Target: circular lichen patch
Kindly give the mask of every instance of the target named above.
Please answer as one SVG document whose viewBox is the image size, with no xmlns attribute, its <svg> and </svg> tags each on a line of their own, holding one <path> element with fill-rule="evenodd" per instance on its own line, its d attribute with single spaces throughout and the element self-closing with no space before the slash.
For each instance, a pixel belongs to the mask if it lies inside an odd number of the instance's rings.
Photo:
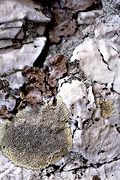
<svg viewBox="0 0 120 180">
<path fill-rule="evenodd" d="M 37 106 L 36 108 L 28 110 L 23 110 L 19 112 L 16 116 L 15 122 L 11 123 L 7 128 L 1 143 L 1 148 L 3 153 L 12 161 L 17 165 L 22 166 L 28 168 L 37 169 L 41 169 L 47 166 L 52 163 L 54 163 L 58 160 L 64 155 L 68 152 L 72 145 L 72 138 L 70 129 L 68 123 L 69 118 L 69 114 L 67 109 L 60 98 L 57 99 L 57 104 L 54 106 L 50 103 L 46 105 L 42 106 Z"/>
</svg>

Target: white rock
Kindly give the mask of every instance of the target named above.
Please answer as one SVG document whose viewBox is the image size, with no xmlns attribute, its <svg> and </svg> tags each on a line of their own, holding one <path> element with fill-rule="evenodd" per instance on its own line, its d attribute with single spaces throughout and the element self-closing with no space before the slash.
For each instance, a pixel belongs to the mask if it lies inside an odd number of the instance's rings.
<svg viewBox="0 0 120 180">
<path fill-rule="evenodd" d="M 103 62 L 102 57 L 99 51 L 99 47 L 98 42 L 94 39 L 86 38 L 83 43 L 76 47 L 74 51 L 73 50 L 73 55 L 71 59 L 72 61 L 76 59 L 79 60 L 80 60 L 80 67 L 88 77 L 92 79 L 94 81 L 102 82 L 105 83 L 109 82 L 113 82 L 114 77 L 115 73 L 114 71 L 110 71 L 108 68 L 107 64 Z"/>
<path fill-rule="evenodd" d="M 120 93 L 120 60 L 118 60 L 117 65 L 116 72 L 114 80 L 113 88 L 116 92 Z"/>
<path fill-rule="evenodd" d="M 91 85 L 88 89 L 88 100 L 89 100 L 91 105 L 94 104 L 95 101 L 93 93 L 92 87 Z"/>
<path fill-rule="evenodd" d="M 106 164 L 106 163 L 101 166 L 102 167 L 97 168 L 91 167 L 86 169 L 82 177 L 82 180 L 86 180 L 90 179 L 91 180 L 94 176 L 98 176 L 101 180 L 120 180 L 120 172 L 119 170 L 120 160 L 119 160 L 109 163 Z"/>
<path fill-rule="evenodd" d="M 97 81 L 99 82 L 112 84 L 113 82 L 113 88 L 116 92 L 120 93 L 120 80 L 119 76 L 120 70 L 120 63 L 119 51 L 120 53 L 119 35 L 118 37 L 120 26 L 120 18 L 118 15 L 114 15 L 111 17 L 110 15 L 110 20 L 106 23 L 100 23 L 96 26 L 95 31 L 95 38 L 86 38 L 83 43 L 82 43 L 78 46 L 77 46 L 73 52 L 73 56 L 71 57 L 71 61 L 74 61 L 75 59 L 80 60 L 80 68 L 83 70 L 87 77 L 91 78 L 92 81 Z"/>
<path fill-rule="evenodd" d="M 31 0 L 20 0 L 22 1 L 14 0 L 6 0 L 4 1 L 0 1 L 0 23 L 10 22 L 11 21 L 20 20 L 25 18 L 32 21 L 41 22 L 49 22 L 50 20 L 50 18 L 48 18 L 40 11 L 35 10 L 35 8 L 39 8 L 37 9 L 41 8 Z"/>
<path fill-rule="evenodd" d="M 20 30 L 20 28 L 8 28 L 10 29 L 0 30 L 0 39 L 14 39 L 16 35 L 17 35 Z"/>
<path fill-rule="evenodd" d="M 40 54 L 45 45 L 46 39 L 45 37 L 40 37 L 42 38 L 36 38 L 33 43 L 25 44 L 21 49 L 17 49 L 10 51 L 11 50 L 3 51 L 4 52 L 0 54 L 0 72 L 1 74 L 6 73 L 10 72 L 8 71 L 13 71 L 15 69 L 22 69 L 23 67 L 27 65 L 32 66 L 34 62 Z"/>
<path fill-rule="evenodd" d="M 12 46 L 12 44 L 13 44 L 11 40 L 0 40 L 0 49 L 3 48 Z"/>
<path fill-rule="evenodd" d="M 72 80 L 72 82 L 70 83 L 64 83 L 60 89 L 59 95 L 61 96 L 64 102 L 67 106 L 68 107 L 69 107 L 76 102 L 81 99 L 85 96 L 86 96 L 87 92 L 86 93 L 86 88 L 83 82 L 81 82 L 77 80 Z"/>
<path fill-rule="evenodd" d="M 23 22 L 21 21 L 17 21 L 15 22 L 8 22 L 0 25 L 0 39 L 11 39 L 15 38 L 15 37 L 19 32 L 23 24 Z"/>
<path fill-rule="evenodd" d="M 66 172 L 62 171 L 64 172 L 58 173 L 55 174 L 54 179 L 61 180 L 68 180 L 66 179 L 71 180 L 75 179 L 75 174 L 71 171 L 70 170 L 68 174 L 68 171 L 64 171 Z M 50 180 L 52 180 L 51 178 Z"/>
<path fill-rule="evenodd" d="M 81 148 L 81 147 L 83 144 L 82 140 L 83 142 L 82 134 L 83 136 L 83 130 L 76 130 L 74 135 L 73 144 L 73 151 L 80 152 Z"/>
<path fill-rule="evenodd" d="M 0 25 L 0 29 L 3 30 L 9 28 L 18 28 L 22 27 L 23 23 L 23 21 L 17 21 L 13 22 L 8 22 Z"/>
<path fill-rule="evenodd" d="M 105 120 L 101 119 L 100 120 L 91 126 L 92 127 L 85 128 L 83 133 L 82 140 L 83 144 L 81 145 L 81 149 L 79 149 L 79 152 L 87 159 L 89 163 L 93 163 L 94 164 L 99 163 L 108 162 L 117 157 L 119 158 L 120 144 L 119 138 L 119 134 L 114 126 L 110 125 L 106 125 Z M 114 136 L 114 139 L 117 139 L 117 141 L 114 141 L 113 138 Z M 87 149 L 86 151 L 86 147 L 88 147 Z"/>
<path fill-rule="evenodd" d="M 109 18 L 112 18 L 106 23 L 102 23 L 102 22 L 97 25 L 95 29 L 95 38 L 109 38 L 107 39 L 111 38 L 110 42 L 111 41 L 113 40 L 111 39 L 117 37 L 117 32 L 119 32 L 120 26 L 120 19 L 119 15 L 113 15 Z"/>
<path fill-rule="evenodd" d="M 77 23 L 82 25 L 83 24 L 91 24 L 95 22 L 95 18 L 100 15 L 102 15 L 103 11 L 102 13 L 102 10 L 92 10 L 94 11 L 80 12 L 79 12 L 77 21 L 79 22 Z"/>
<path fill-rule="evenodd" d="M 9 96 L 10 97 L 6 98 L 7 93 L 4 93 L 1 89 L 0 92 L 0 110 L 2 106 L 6 105 L 7 109 L 11 111 L 12 110 L 14 109 L 16 102 L 16 101 L 13 97 Z"/>
<path fill-rule="evenodd" d="M 25 81 L 24 77 L 22 76 L 21 72 L 17 72 L 12 74 L 8 76 L 7 75 L 5 79 L 9 82 L 9 87 L 13 89 L 18 89 L 22 86 Z"/>
</svg>

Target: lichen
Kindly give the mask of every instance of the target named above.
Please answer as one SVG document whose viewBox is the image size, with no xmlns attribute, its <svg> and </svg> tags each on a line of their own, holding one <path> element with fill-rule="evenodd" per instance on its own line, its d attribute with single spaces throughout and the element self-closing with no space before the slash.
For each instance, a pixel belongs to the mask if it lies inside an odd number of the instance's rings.
<svg viewBox="0 0 120 180">
<path fill-rule="evenodd" d="M 106 100 L 100 101 L 101 113 L 102 117 L 107 118 L 111 117 L 114 111 L 113 105 L 113 101 L 110 99 Z"/>
<path fill-rule="evenodd" d="M 55 162 L 60 159 L 63 155 L 67 154 L 70 149 L 72 145 L 72 138 L 71 133 L 68 122 L 69 118 L 69 113 L 66 107 L 63 103 L 60 97 L 58 97 L 57 100 L 57 104 L 52 105 L 51 100 L 48 104 L 44 105 L 38 106 L 35 108 L 30 108 L 19 111 L 17 115 L 16 116 L 15 121 L 10 124 L 7 128 L 1 143 L 1 149 L 4 154 L 5 155 L 13 162 L 17 165 L 20 166 L 32 169 L 40 169 L 44 168 L 50 164 Z"/>
</svg>

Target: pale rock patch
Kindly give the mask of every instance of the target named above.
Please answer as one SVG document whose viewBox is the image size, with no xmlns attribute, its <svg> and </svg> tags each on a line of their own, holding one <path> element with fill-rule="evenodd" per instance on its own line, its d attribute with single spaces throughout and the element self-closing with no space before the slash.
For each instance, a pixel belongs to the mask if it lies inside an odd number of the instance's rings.
<svg viewBox="0 0 120 180">
<path fill-rule="evenodd" d="M 0 74 L 2 74 L 7 73 L 16 69 L 22 69 L 24 66 L 29 65 L 27 66 L 32 66 L 34 62 L 40 54 L 45 45 L 46 39 L 45 37 L 39 37 L 41 38 L 37 38 L 32 42 L 34 43 L 24 44 L 21 49 L 17 49 L 10 51 L 10 50 L 8 51 L 7 49 L 6 53 L 1 53 L 0 58 Z"/>
</svg>

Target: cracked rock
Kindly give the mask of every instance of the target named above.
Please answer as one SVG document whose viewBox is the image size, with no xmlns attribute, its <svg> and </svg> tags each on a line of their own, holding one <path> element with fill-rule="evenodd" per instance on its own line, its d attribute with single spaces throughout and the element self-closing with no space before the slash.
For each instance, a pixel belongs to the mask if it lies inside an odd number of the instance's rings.
<svg viewBox="0 0 120 180">
<path fill-rule="evenodd" d="M 46 39 L 45 37 L 38 37 L 40 38 L 36 38 L 33 42 L 33 43 L 26 44 L 21 47 L 21 49 L 17 49 L 10 51 L 12 50 L 6 50 L 5 53 L 1 53 L 0 58 L 0 72 L 1 76 L 3 74 L 8 74 L 6 73 L 10 72 L 14 70 L 21 69 L 25 66 L 28 65 L 30 66 L 33 65 L 33 64 L 37 58 L 40 54 L 45 45 Z"/>
<path fill-rule="evenodd" d="M 67 0 L 65 6 L 75 11 L 83 11 L 92 6 L 100 3 L 102 1 L 98 0 Z"/>
<path fill-rule="evenodd" d="M 116 79 L 119 77 L 116 78 L 117 72 L 119 72 L 119 66 L 118 66 L 120 58 L 119 59 L 119 54 L 118 45 L 114 44 L 111 39 L 101 39 L 95 38 L 97 39 L 86 38 L 83 43 L 78 46 L 74 51 L 71 60 L 76 60 L 74 59 L 80 60 L 80 67 L 88 77 L 90 77 L 92 81 L 96 81 L 104 83 L 111 83 L 115 82 L 114 78 Z M 119 90 L 118 91 L 119 93 Z"/>
<path fill-rule="evenodd" d="M 0 180 L 53 180 L 119 180 L 120 174 L 120 76 L 120 31 L 119 0 L 55 0 L 51 1 L 47 0 L 1 0 L 0 5 L 0 38 L 1 36 L 0 45 L 0 72 L 0 141 L 2 155 L 0 151 Z M 15 164 L 10 161 L 11 159 Z"/>
</svg>

